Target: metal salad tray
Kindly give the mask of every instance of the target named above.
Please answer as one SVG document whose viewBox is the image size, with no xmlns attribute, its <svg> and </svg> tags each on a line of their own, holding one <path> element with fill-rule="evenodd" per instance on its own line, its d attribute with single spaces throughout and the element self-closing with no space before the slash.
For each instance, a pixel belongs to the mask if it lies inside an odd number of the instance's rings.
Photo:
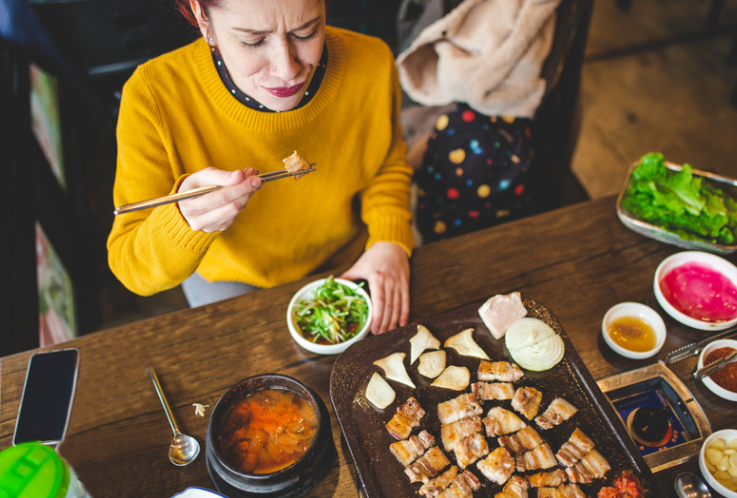
<svg viewBox="0 0 737 498">
<path fill-rule="evenodd" d="M 669 231 L 661 227 L 635 217 L 622 207 L 622 200 L 629 189 L 634 168 L 639 165 L 641 161 L 636 161 L 629 169 L 626 180 L 617 200 L 617 214 L 621 222 L 629 229 L 644 236 L 685 249 L 698 250 L 719 254 L 730 254 L 737 251 L 737 245 L 724 245 L 701 240 L 689 240 L 681 238 L 678 234 Z M 737 180 L 692 168 L 693 176 L 703 178 L 729 193 L 737 199 Z M 665 164 L 668 169 L 677 172 L 682 170 L 683 166 L 667 162 Z"/>
</svg>

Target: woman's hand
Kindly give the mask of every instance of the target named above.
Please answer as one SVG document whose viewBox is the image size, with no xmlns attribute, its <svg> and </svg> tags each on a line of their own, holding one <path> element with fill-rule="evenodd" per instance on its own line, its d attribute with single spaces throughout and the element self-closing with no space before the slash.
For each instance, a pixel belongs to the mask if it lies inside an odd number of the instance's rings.
<svg viewBox="0 0 737 498">
<path fill-rule="evenodd" d="M 222 189 L 194 198 L 178 202 L 179 209 L 185 220 L 193 230 L 198 231 L 211 232 L 225 230 L 231 225 L 235 217 L 244 209 L 251 197 L 261 186 L 262 182 L 256 168 L 247 168 L 243 170 L 227 171 L 210 167 L 195 173 L 188 177 L 182 182 L 179 191 L 184 191 L 208 185 L 221 185 Z"/>
<path fill-rule="evenodd" d="M 368 283 L 373 307 L 373 318 L 371 326 L 372 333 L 379 334 L 406 324 L 409 316 L 409 263 L 406 251 L 399 245 L 389 242 L 377 242 L 364 252 L 354 265 L 340 277 L 351 280 L 365 279 Z"/>
</svg>

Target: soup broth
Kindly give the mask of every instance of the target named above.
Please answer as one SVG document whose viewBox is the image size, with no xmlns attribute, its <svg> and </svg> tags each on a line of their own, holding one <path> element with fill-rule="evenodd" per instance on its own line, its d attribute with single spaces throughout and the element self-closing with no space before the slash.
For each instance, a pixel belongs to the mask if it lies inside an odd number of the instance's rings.
<svg viewBox="0 0 737 498">
<path fill-rule="evenodd" d="M 254 474 L 262 474 L 271 473 L 287 467 L 295 462 L 306 452 L 315 436 L 318 424 L 318 418 L 314 409 L 306 399 L 290 390 L 274 388 L 256 392 L 239 401 L 223 416 L 219 430 L 219 446 L 222 457 L 231 467 L 245 473 Z"/>
</svg>

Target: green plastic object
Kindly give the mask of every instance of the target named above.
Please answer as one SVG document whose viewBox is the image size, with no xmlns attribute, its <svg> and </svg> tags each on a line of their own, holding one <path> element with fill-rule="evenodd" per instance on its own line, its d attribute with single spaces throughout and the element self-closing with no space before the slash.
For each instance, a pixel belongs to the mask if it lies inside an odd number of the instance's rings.
<svg viewBox="0 0 737 498">
<path fill-rule="evenodd" d="M 67 464 L 56 452 L 53 448 L 37 443 L 22 443 L 0 452 L 0 498 L 66 498 L 70 484 L 70 470 Z"/>
</svg>

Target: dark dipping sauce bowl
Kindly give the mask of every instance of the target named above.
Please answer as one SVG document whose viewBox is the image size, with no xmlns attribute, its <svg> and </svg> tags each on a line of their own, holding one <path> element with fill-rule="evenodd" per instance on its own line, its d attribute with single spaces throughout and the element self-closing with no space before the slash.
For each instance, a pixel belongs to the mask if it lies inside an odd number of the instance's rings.
<svg viewBox="0 0 737 498">
<path fill-rule="evenodd" d="M 231 498 L 252 497 L 281 497 L 296 498 L 305 496 L 322 477 L 335 453 L 329 414 L 326 405 L 314 391 L 296 379 L 280 374 L 263 374 L 245 379 L 234 386 L 223 395 L 212 410 L 206 436 L 206 459 L 209 475 L 218 492 Z M 231 408 L 249 396 L 260 391 L 276 388 L 291 391 L 300 396 L 311 406 L 317 417 L 317 429 L 310 445 L 305 452 L 297 461 L 285 468 L 269 473 L 251 474 L 238 470 L 228 463 L 219 446 L 220 439 L 219 432 L 223 419 Z"/>
</svg>

